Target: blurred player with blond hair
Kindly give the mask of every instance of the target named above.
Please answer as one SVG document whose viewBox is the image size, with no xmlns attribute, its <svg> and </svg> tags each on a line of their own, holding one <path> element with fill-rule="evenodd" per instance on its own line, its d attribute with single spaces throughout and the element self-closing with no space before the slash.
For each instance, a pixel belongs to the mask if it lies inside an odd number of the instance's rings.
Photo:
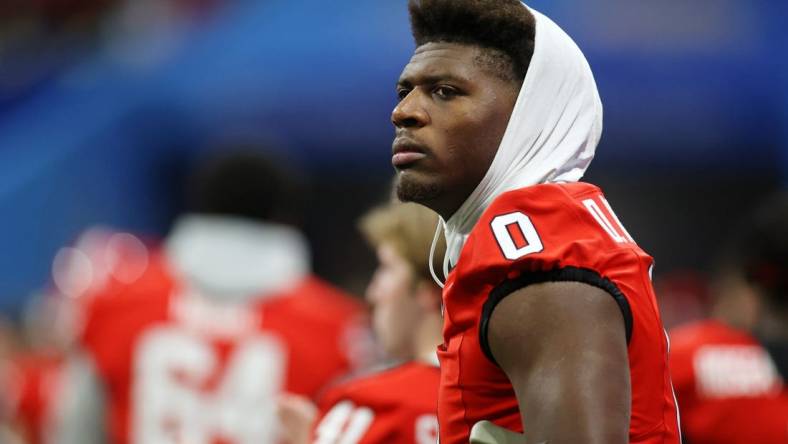
<svg viewBox="0 0 788 444">
<path fill-rule="evenodd" d="M 360 222 L 361 230 L 378 255 L 378 266 L 367 290 L 367 299 L 373 308 L 373 328 L 386 355 L 400 363 L 383 371 L 352 379 L 329 389 L 322 398 L 318 409 L 299 398 L 291 397 L 283 399 L 280 410 L 284 423 L 289 425 L 290 444 L 434 444 L 437 438 L 436 406 L 439 377 L 435 348 L 440 342 L 441 322 L 440 305 L 440 289 L 430 277 L 428 260 L 432 236 L 431 229 L 437 221 L 436 213 L 415 204 L 392 203 L 369 212 Z M 436 252 L 442 256 L 444 249 L 441 245 Z"/>
</svg>

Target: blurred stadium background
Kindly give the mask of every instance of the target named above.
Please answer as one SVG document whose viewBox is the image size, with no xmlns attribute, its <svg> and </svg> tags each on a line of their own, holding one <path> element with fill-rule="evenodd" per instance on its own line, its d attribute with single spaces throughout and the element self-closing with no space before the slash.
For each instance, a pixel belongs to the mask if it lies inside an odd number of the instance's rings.
<svg viewBox="0 0 788 444">
<path fill-rule="evenodd" d="M 30 297 L 50 284 L 53 259 L 60 248 L 71 243 L 88 227 L 103 226 L 154 238 L 164 236 L 174 216 L 183 209 L 182 183 L 186 172 L 198 157 L 232 143 L 258 144 L 302 166 L 311 178 L 311 202 L 306 230 L 314 245 L 314 263 L 317 273 L 357 293 L 363 288 L 374 262 L 355 230 L 356 216 L 386 195 L 393 171 L 389 163 L 392 128 L 388 118 L 395 101 L 394 82 L 413 49 L 404 1 L 54 0 L 6 0 L 0 3 L 0 262 L 0 311 L 11 317 L 19 316 Z M 604 136 L 587 179 L 603 186 L 632 235 L 657 259 L 656 276 L 663 284 L 668 325 L 703 313 L 704 277 L 730 225 L 762 196 L 788 182 L 788 29 L 788 2 L 781 0 L 666 0 L 662 2 L 533 0 L 531 4 L 561 24 L 586 52 L 597 77 L 606 111 Z"/>
</svg>

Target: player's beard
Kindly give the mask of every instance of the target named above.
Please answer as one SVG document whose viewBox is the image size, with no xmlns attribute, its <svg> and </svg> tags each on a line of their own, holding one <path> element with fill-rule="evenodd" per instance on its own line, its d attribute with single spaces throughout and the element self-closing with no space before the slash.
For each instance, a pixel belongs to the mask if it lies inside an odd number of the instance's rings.
<svg viewBox="0 0 788 444">
<path fill-rule="evenodd" d="M 397 182 L 396 189 L 398 199 L 403 202 L 415 202 L 429 207 L 431 202 L 435 201 L 441 194 L 441 187 L 437 183 L 430 181 L 425 182 L 413 177 L 409 174 L 405 173 L 399 173 Z"/>
</svg>

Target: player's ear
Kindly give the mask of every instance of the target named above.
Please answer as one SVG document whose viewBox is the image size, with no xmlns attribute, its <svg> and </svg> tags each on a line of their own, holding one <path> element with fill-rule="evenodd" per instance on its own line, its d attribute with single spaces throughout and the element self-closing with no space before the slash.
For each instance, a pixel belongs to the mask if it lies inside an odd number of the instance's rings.
<svg viewBox="0 0 788 444">
<path fill-rule="evenodd" d="M 422 280 L 418 280 L 415 293 L 417 301 L 421 307 L 426 312 L 432 312 L 439 313 L 441 309 L 441 289 L 435 285 L 433 281 Z"/>
</svg>

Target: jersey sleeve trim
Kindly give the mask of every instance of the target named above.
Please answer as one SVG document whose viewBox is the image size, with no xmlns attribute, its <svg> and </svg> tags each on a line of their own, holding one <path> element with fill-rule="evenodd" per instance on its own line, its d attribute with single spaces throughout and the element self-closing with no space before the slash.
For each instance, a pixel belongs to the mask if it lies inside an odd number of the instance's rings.
<svg viewBox="0 0 788 444">
<path fill-rule="evenodd" d="M 633 321 L 631 309 L 625 296 L 613 282 L 603 277 L 593 270 L 574 267 L 565 267 L 543 272 L 533 272 L 525 273 L 516 278 L 505 281 L 492 290 L 483 306 L 479 332 L 479 339 L 482 350 L 485 355 L 493 364 L 498 365 L 493 356 L 488 343 L 488 334 L 489 320 L 496 306 L 505 298 L 516 291 L 527 287 L 531 285 L 548 282 L 581 282 L 602 289 L 611 295 L 618 305 L 624 318 L 627 342 L 631 339 Z"/>
</svg>

